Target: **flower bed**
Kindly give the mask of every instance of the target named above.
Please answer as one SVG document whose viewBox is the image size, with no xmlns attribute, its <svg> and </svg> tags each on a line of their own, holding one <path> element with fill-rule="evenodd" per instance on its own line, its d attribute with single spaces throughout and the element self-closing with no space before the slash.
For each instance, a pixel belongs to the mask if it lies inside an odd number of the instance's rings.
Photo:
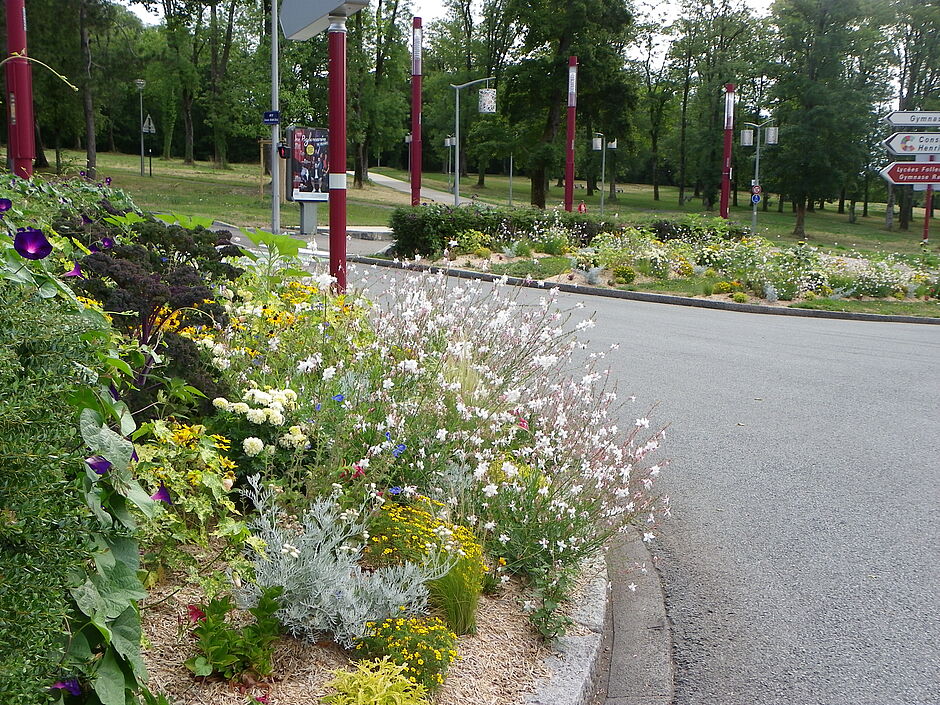
<svg viewBox="0 0 940 705">
<path fill-rule="evenodd" d="M 551 296 L 524 305 L 508 287 L 451 283 L 443 276 L 407 277 L 377 301 L 331 291 L 332 278 L 299 268 L 297 240 L 265 233 L 246 233 L 258 247 L 243 251 L 189 218 L 167 218 L 167 224 L 112 207 L 106 185 L 57 185 L 98 194 L 101 200 L 59 201 L 60 210 L 26 204 L 18 211 L 44 214 L 49 224 L 17 232 L 2 245 L 4 279 L 27 296 L 45 298 L 92 328 L 71 341 L 93 354 L 68 398 L 87 458 L 70 477 L 83 521 L 95 522 L 79 587 L 60 584 L 74 618 L 61 625 L 68 648 L 29 684 L 24 702 L 41 702 L 51 686 L 64 703 L 91 696 L 107 705 L 143 697 L 147 703 L 240 701 L 323 696 L 328 703 L 378 688 L 407 695 L 407 702 L 503 702 L 529 682 L 519 674 L 536 670 L 541 643 L 566 631 L 566 605 L 581 569 L 619 531 L 637 521 L 650 541 L 669 506 L 652 492 L 664 462 L 654 462 L 662 437 L 645 416 L 620 405 L 597 352 L 574 379 L 568 375 L 585 346 L 578 337 L 593 324 L 557 307 Z M 510 644 L 526 658 L 494 670 Z M 140 607 L 151 643 L 141 657 Z M 323 684 L 331 678 L 337 693 L 327 697 Z M 147 690 L 145 661 L 155 676 Z M 356 666 L 340 677 L 328 670 Z"/>
<path fill-rule="evenodd" d="M 583 222 L 564 213 L 545 214 L 532 222 L 518 223 L 508 214 L 493 211 L 475 217 L 473 209 L 447 215 L 440 206 L 405 209 L 393 220 L 402 232 L 396 231 L 396 250 L 401 256 L 418 252 L 427 262 L 445 265 L 451 262 L 478 270 L 525 278 L 585 283 L 592 286 L 629 288 L 708 297 L 728 297 L 741 302 L 755 299 L 767 303 L 847 298 L 928 300 L 940 298 L 939 259 L 925 250 L 920 256 L 871 259 L 855 253 L 845 256 L 830 255 L 804 242 L 781 247 L 764 238 L 749 235 L 722 219 L 692 216 L 676 221 L 660 221 L 638 226 L 621 223 Z M 420 238 L 424 248 L 415 248 L 410 218 L 422 224 L 421 233 L 435 227 L 442 236 Z"/>
</svg>

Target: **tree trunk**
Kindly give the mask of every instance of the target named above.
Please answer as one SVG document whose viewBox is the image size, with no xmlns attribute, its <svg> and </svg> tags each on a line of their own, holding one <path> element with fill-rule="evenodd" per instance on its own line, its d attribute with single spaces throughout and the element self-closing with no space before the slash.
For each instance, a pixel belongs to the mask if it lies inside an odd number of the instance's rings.
<svg viewBox="0 0 940 705">
<path fill-rule="evenodd" d="M 794 204 L 796 207 L 796 213 L 795 226 L 792 234 L 797 237 L 804 238 L 806 237 L 805 228 L 805 217 L 807 210 L 807 199 L 804 197 L 796 200 Z"/>
<path fill-rule="evenodd" d="M 679 187 L 679 204 L 682 208 L 686 202 L 685 190 L 687 163 L 687 148 L 686 143 L 687 121 L 687 113 L 691 83 L 691 66 L 692 58 L 691 49 L 686 53 L 685 74 L 680 114 L 679 157 L 679 171 L 678 175 Z M 698 185 L 696 185 L 695 196 L 698 197 Z"/>
<path fill-rule="evenodd" d="M 851 199 L 849 204 L 848 221 L 851 224 L 855 224 L 857 221 L 856 206 L 856 199 Z"/>
<path fill-rule="evenodd" d="M 901 187 L 901 195 L 899 207 L 899 230 L 904 231 L 909 231 L 912 219 L 912 188 L 906 187 Z"/>
<path fill-rule="evenodd" d="M 34 162 L 34 169 L 45 169 L 49 168 L 49 163 L 45 153 L 45 148 L 43 143 L 40 125 L 38 119 L 35 122 L 35 134 L 36 156 Z"/>
<path fill-rule="evenodd" d="M 869 175 L 866 170 L 864 182 L 864 195 L 863 210 L 862 217 L 869 217 L 869 194 L 870 188 Z"/>
<path fill-rule="evenodd" d="M 777 209 L 777 213 L 783 213 L 785 203 L 785 199 L 783 194 L 779 194 Z"/>
<path fill-rule="evenodd" d="M 483 188 L 485 185 L 485 165 L 481 164 L 478 167 L 478 177 L 476 186 L 479 188 Z"/>
<path fill-rule="evenodd" d="M 885 229 L 892 232 L 894 225 L 894 213 L 895 195 L 893 185 L 888 185 L 888 193 L 885 216 Z"/>
<path fill-rule="evenodd" d="M 89 32 L 87 24 L 87 0 L 83 0 L 80 5 L 79 16 L 82 59 L 84 67 L 83 106 L 85 122 L 86 158 L 86 177 L 92 180 L 96 178 L 96 142 L 94 104 L 92 89 L 92 63 Z"/>
<path fill-rule="evenodd" d="M 354 151 L 354 188 L 362 188 L 368 177 L 368 154 L 366 141 L 365 140 L 353 145 Z"/>
<path fill-rule="evenodd" d="M 184 89 L 181 96 L 184 137 L 184 164 L 189 165 L 194 165 L 194 130 L 192 113 L 193 101 L 193 95 L 189 89 Z"/>
<path fill-rule="evenodd" d="M 843 187 L 840 192 L 840 195 L 838 205 L 838 211 L 837 209 L 838 214 L 845 214 L 846 189 Z"/>
</svg>

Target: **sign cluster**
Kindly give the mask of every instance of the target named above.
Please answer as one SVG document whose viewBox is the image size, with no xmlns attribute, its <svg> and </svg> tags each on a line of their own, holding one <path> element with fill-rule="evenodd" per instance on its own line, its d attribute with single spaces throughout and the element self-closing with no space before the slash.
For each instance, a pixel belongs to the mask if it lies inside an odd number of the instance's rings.
<svg viewBox="0 0 940 705">
<path fill-rule="evenodd" d="M 922 187 L 931 186 L 940 186 L 940 161 L 934 161 L 936 155 L 940 155 L 940 132 L 896 132 L 881 143 L 894 156 L 913 156 L 916 161 L 896 161 L 889 164 L 880 171 L 880 175 L 890 183 L 897 185 L 913 185 Z M 940 111 L 893 111 L 884 117 L 884 120 L 894 127 L 920 128 L 925 127 L 940 127 Z"/>
</svg>

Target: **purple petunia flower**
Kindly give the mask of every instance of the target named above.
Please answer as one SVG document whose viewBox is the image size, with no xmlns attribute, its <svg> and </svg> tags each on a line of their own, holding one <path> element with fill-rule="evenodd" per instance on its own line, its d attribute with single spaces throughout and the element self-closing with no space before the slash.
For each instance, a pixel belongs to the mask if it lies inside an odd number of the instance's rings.
<svg viewBox="0 0 940 705">
<path fill-rule="evenodd" d="M 397 458 L 404 453 L 406 449 L 406 445 L 400 443 L 394 448 L 393 453 L 394 457 Z"/>
<path fill-rule="evenodd" d="M 345 398 L 343 394 L 336 394 L 331 398 L 335 401 L 340 402 L 344 401 L 344 397 Z"/>
<path fill-rule="evenodd" d="M 168 488 L 161 482 L 158 490 L 151 496 L 152 500 L 164 502 L 167 504 L 172 505 L 173 504 Z"/>
<path fill-rule="evenodd" d="M 112 179 L 111 177 L 106 177 L 105 182 L 106 185 L 109 186 L 111 185 Z"/>
<path fill-rule="evenodd" d="M 87 215 L 83 214 L 82 214 L 81 218 L 84 225 L 88 225 L 92 223 L 93 222 Z"/>
<path fill-rule="evenodd" d="M 84 278 L 79 263 L 75 261 L 73 269 L 62 275 L 65 277 L 71 277 Z"/>
<path fill-rule="evenodd" d="M 108 249 L 112 248 L 115 244 L 115 240 L 108 236 L 104 236 L 101 241 L 101 245 L 102 249 Z"/>
<path fill-rule="evenodd" d="M 62 681 L 55 682 L 51 687 L 53 689 L 59 689 L 68 691 L 72 696 L 80 696 L 82 692 L 78 679 L 74 678 L 69 678 Z"/>
<path fill-rule="evenodd" d="M 4 213 L 12 208 L 12 200 L 5 198 L 0 198 L 0 213 Z"/>
<path fill-rule="evenodd" d="M 21 228 L 17 232 L 14 238 L 14 248 L 23 258 L 31 260 L 41 260 L 48 256 L 52 251 L 52 245 L 41 230 L 33 228 Z"/>
<path fill-rule="evenodd" d="M 96 473 L 99 475 L 104 475 L 110 468 L 112 466 L 111 462 L 101 456 L 92 456 L 85 459 L 86 464 Z"/>
</svg>

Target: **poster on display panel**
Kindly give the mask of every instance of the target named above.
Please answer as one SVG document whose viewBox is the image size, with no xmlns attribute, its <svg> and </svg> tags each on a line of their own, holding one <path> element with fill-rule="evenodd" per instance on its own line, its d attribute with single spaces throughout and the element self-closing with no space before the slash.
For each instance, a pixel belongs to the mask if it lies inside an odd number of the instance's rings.
<svg viewBox="0 0 940 705">
<path fill-rule="evenodd" d="M 293 201 L 328 201 L 329 192 L 328 130 L 324 128 L 293 127 L 288 132 L 288 142 L 290 146 L 290 167 L 288 171 L 288 198 Z"/>
</svg>

